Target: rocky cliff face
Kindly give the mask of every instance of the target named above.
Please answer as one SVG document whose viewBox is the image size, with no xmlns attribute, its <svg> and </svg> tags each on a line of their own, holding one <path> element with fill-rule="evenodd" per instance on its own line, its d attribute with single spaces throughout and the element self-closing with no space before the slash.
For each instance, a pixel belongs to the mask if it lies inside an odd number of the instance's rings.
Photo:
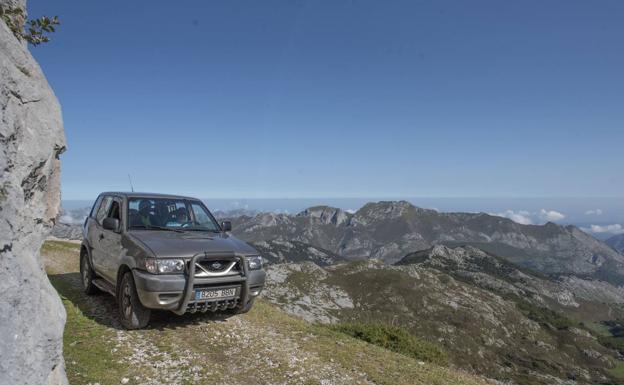
<svg viewBox="0 0 624 385">
<path fill-rule="evenodd" d="M 325 206 L 314 206 L 316 207 L 311 207 L 298 214 L 299 217 L 314 218 L 319 222 L 323 224 L 329 224 L 340 225 L 348 221 L 349 217 L 347 213 L 341 209 Z"/>
<path fill-rule="evenodd" d="M 48 280 L 40 259 L 39 250 L 57 215 L 60 201 L 59 179 L 60 167 L 59 155 L 66 149 L 60 107 L 40 68 L 27 49 L 26 45 L 15 37 L 4 22 L 0 20 L 0 292 L 3 296 L 0 305 L 0 384 L 66 384 L 62 351 L 62 338 L 65 319 L 64 309 L 58 296 Z M 0 6 L 26 6 L 23 2 L 0 0 Z"/>
</svg>

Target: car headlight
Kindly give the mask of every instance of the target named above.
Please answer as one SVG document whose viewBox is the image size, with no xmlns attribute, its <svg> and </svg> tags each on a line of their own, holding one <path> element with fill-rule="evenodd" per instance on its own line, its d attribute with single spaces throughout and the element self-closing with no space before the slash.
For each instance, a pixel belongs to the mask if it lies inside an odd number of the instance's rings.
<svg viewBox="0 0 624 385">
<path fill-rule="evenodd" d="M 148 272 L 155 274 L 161 274 L 180 273 L 184 271 L 185 265 L 185 261 L 182 259 L 145 259 L 145 267 Z"/>
<path fill-rule="evenodd" d="M 251 256 L 247 257 L 248 265 L 250 270 L 254 270 L 261 269 L 262 267 L 262 257 L 258 255 L 256 256 Z"/>
</svg>

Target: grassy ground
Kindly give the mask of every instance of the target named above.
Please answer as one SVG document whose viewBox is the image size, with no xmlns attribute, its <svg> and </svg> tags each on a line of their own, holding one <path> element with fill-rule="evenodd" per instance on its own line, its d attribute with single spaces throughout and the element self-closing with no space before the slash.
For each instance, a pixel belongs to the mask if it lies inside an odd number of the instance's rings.
<svg viewBox="0 0 624 385">
<path fill-rule="evenodd" d="M 180 317 L 167 313 L 155 313 L 148 329 L 137 331 L 125 331 L 120 328 L 116 315 L 116 304 L 111 296 L 103 294 L 87 297 L 81 290 L 78 269 L 78 245 L 69 242 L 47 241 L 42 250 L 50 279 L 62 298 L 67 312 L 67 321 L 64 339 L 64 352 L 70 384 L 185 384 L 388 384 L 469 385 L 486 384 L 483 380 L 450 368 L 424 362 L 351 337 L 344 333 L 287 315 L 265 301 L 258 301 L 251 312 L 245 315 L 228 318 L 212 315 L 188 315 Z"/>
<path fill-rule="evenodd" d="M 611 368 L 610 372 L 616 378 L 624 380 L 624 363 L 622 362 L 618 362 L 616 366 L 612 369 Z"/>
</svg>

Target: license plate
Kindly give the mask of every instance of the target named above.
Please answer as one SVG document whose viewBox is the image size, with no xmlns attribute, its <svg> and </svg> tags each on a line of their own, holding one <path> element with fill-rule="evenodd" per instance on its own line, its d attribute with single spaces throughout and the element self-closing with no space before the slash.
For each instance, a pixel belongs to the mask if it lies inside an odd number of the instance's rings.
<svg viewBox="0 0 624 385">
<path fill-rule="evenodd" d="M 227 298 L 232 298 L 236 296 L 237 288 L 224 288 L 222 289 L 203 289 L 195 291 L 195 300 L 215 300 Z"/>
</svg>

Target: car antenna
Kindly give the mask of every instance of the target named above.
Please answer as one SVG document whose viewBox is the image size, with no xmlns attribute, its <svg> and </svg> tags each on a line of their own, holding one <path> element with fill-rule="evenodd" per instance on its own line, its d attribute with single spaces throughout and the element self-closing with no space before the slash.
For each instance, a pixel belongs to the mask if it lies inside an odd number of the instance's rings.
<svg viewBox="0 0 624 385">
<path fill-rule="evenodd" d="M 131 189 L 131 192 L 135 192 L 134 191 L 132 180 L 130 174 L 128 174 L 128 177 Z"/>
</svg>

